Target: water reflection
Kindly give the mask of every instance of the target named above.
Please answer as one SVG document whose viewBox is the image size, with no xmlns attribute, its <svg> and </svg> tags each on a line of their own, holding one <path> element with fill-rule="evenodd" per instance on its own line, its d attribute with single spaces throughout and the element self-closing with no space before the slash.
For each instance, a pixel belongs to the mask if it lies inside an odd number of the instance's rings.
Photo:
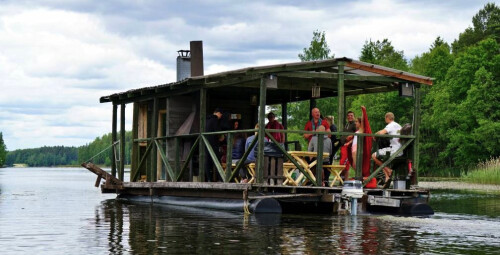
<svg viewBox="0 0 500 255">
<path fill-rule="evenodd" d="M 165 253 L 178 254 L 211 254 L 215 253 L 238 254 L 382 254 L 390 253 L 409 254 L 497 254 L 500 247 L 500 195 L 457 192 L 434 192 L 431 201 L 437 215 L 427 218 L 362 215 L 356 217 L 320 215 L 245 215 L 238 213 L 143 203 L 126 203 L 114 200 L 114 195 L 102 194 L 92 186 L 96 178 L 83 169 L 34 168 L 30 169 L 0 169 L 0 240 L 1 254 L 155 254 Z"/>
<path fill-rule="evenodd" d="M 124 251 L 129 251 L 135 254 L 153 254 L 165 252 L 174 253 L 244 253 L 279 253 L 284 254 L 325 253 L 349 253 L 354 252 L 366 254 L 377 254 L 389 251 L 397 251 L 407 253 L 418 253 L 419 249 L 416 237 L 418 231 L 395 228 L 382 218 L 370 216 L 360 216 L 356 217 L 344 216 L 335 217 L 322 215 L 252 215 L 246 216 L 242 214 L 174 206 L 125 203 L 113 200 L 108 200 L 103 203 L 104 219 L 109 224 L 109 251 L 113 254 L 120 254 Z M 96 213 L 97 218 L 101 217 Z"/>
<path fill-rule="evenodd" d="M 498 219 L 489 220 L 479 217 L 475 220 L 458 219 L 456 214 L 437 213 L 435 217 L 424 218 L 362 215 L 356 217 L 346 216 L 311 215 L 245 215 L 238 213 L 177 206 L 159 205 L 106 200 L 96 212 L 96 225 L 104 225 L 110 233 L 107 235 L 110 254 L 155 254 L 168 252 L 173 254 L 198 253 L 260 254 L 264 253 L 297 254 L 317 254 L 322 253 L 345 254 L 351 253 L 370 254 L 398 253 L 403 254 L 439 253 L 460 254 L 495 254 L 500 246 L 500 227 Z"/>
</svg>

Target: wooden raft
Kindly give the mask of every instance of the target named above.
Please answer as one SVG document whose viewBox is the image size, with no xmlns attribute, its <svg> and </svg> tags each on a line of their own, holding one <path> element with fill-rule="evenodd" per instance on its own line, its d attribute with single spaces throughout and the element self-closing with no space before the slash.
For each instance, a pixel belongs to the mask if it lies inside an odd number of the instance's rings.
<svg viewBox="0 0 500 255">
<path fill-rule="evenodd" d="M 95 187 L 99 187 L 99 185 L 102 179 L 106 180 L 105 181 L 104 186 L 107 189 L 121 189 L 123 184 L 123 182 L 112 175 L 108 173 L 94 164 L 90 162 L 86 163 L 82 163 L 81 166 L 96 174 L 97 178 L 95 183 Z"/>
</svg>

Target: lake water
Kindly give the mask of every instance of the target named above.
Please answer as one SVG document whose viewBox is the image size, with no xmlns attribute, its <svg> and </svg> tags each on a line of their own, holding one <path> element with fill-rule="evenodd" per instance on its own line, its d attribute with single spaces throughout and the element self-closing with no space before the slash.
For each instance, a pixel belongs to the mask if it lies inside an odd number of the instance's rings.
<svg viewBox="0 0 500 255">
<path fill-rule="evenodd" d="M 99 189 L 94 187 L 95 175 L 82 168 L 0 168 L 0 254 L 222 254 L 422 254 L 500 254 L 500 195 L 444 191 L 432 193 L 432 206 L 437 213 L 432 217 L 424 218 L 377 215 L 341 216 L 319 215 L 252 215 L 160 205 L 126 203 L 114 200 L 114 194 L 101 194 Z"/>
</svg>

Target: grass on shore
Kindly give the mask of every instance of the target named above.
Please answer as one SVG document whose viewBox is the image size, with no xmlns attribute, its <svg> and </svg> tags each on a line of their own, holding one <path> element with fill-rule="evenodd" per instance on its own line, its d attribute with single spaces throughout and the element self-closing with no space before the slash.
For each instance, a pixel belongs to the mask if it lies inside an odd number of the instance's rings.
<svg viewBox="0 0 500 255">
<path fill-rule="evenodd" d="M 476 167 L 476 168 L 470 171 L 466 174 L 462 174 L 463 181 L 472 183 L 487 184 L 491 184 L 500 185 L 500 157 L 495 158 L 491 158 L 490 160 L 484 162 L 480 162 Z"/>
</svg>

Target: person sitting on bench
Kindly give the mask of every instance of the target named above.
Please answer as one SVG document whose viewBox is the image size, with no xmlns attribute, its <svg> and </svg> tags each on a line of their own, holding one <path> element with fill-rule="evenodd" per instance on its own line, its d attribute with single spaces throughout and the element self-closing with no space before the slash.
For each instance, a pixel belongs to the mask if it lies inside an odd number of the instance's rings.
<svg viewBox="0 0 500 255">
<path fill-rule="evenodd" d="M 379 149 L 379 150 L 371 155 L 375 163 L 379 166 L 383 164 L 383 162 L 377 158 L 377 155 L 385 156 L 388 152 L 390 156 L 395 153 L 401 146 L 399 138 L 391 138 L 389 147 Z M 400 133 L 401 127 L 399 124 L 394 121 L 394 115 L 391 111 L 385 114 L 385 122 L 388 124 L 385 128 L 375 133 L 378 134 L 382 134 L 397 135 Z M 384 187 L 387 188 L 390 182 L 389 181 L 392 176 L 392 170 L 388 167 L 384 167 L 383 171 L 385 175 L 385 183 Z M 401 152 L 398 156 L 402 156 Z"/>
</svg>

